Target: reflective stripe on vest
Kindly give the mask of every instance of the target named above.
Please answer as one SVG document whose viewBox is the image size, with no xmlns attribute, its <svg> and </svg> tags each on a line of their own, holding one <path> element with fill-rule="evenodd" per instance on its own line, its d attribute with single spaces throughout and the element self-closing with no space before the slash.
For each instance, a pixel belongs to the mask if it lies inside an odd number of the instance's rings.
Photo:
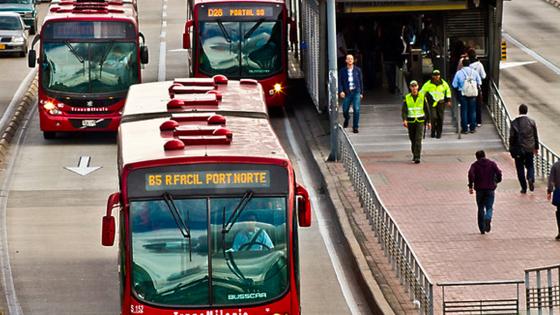
<svg viewBox="0 0 560 315">
<path fill-rule="evenodd" d="M 408 114 L 408 119 L 414 119 L 415 122 L 424 122 L 424 119 L 420 120 L 417 118 L 423 117 L 425 116 L 424 109 L 424 95 L 422 92 L 418 92 L 418 95 L 415 102 L 414 100 L 411 93 L 407 94 L 405 98 L 406 104 L 407 104 Z"/>
<path fill-rule="evenodd" d="M 425 92 L 431 93 L 430 94 L 434 100 L 433 107 L 437 106 L 437 103 L 445 98 L 445 93 L 447 89 L 446 85 L 442 82 L 442 84 L 438 85 L 433 84 L 431 81 L 426 84 L 428 84 L 425 89 Z"/>
</svg>

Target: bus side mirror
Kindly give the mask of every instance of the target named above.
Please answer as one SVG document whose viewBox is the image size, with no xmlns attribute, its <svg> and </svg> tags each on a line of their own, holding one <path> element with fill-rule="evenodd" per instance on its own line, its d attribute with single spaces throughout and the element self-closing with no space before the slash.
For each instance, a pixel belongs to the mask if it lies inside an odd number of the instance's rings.
<svg viewBox="0 0 560 315">
<path fill-rule="evenodd" d="M 102 219 L 102 246 L 113 246 L 115 237 L 116 226 L 114 217 L 112 214 L 112 209 L 118 206 L 120 202 L 120 193 L 116 192 L 109 196 L 107 204 L 107 211 L 106 215 Z"/>
<path fill-rule="evenodd" d="M 29 50 L 28 55 L 28 67 L 30 68 L 34 68 L 36 65 L 36 59 L 37 59 L 36 55 L 36 51 L 32 49 L 33 50 Z"/>
<path fill-rule="evenodd" d="M 190 30 L 191 26 L 192 28 L 193 22 L 192 20 L 188 20 L 185 24 L 185 27 L 183 35 L 183 49 L 190 49 L 191 47 Z"/>
<path fill-rule="evenodd" d="M 311 205 L 308 192 L 304 187 L 297 183 L 296 192 L 298 215 L 299 226 L 303 227 L 307 227 L 311 226 Z"/>
<path fill-rule="evenodd" d="M 143 44 L 140 48 L 140 59 L 142 64 L 147 64 L 149 61 L 149 54 L 148 47 L 144 45 Z"/>
</svg>

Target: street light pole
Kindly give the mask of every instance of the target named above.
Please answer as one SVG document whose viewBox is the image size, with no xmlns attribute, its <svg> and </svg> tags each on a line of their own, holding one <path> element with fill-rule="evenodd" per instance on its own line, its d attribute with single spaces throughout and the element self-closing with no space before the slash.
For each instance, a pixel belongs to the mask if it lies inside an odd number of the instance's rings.
<svg viewBox="0 0 560 315">
<path fill-rule="evenodd" d="M 338 141 L 337 137 L 338 129 L 338 107 L 337 103 L 338 99 L 337 72 L 337 58 L 336 60 L 337 53 L 336 30 L 336 13 L 335 0 L 327 0 L 327 26 L 328 58 L 328 91 L 330 127 L 330 133 L 331 151 L 327 161 L 336 161 L 338 152 Z"/>
</svg>

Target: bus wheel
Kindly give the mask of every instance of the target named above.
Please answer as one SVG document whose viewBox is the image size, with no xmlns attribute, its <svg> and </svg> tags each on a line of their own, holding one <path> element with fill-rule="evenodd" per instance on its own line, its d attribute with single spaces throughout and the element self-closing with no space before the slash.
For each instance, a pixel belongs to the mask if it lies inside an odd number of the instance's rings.
<svg viewBox="0 0 560 315">
<path fill-rule="evenodd" d="M 44 139 L 50 140 L 48 139 L 54 139 L 56 136 L 56 132 L 43 132 L 43 135 Z"/>
</svg>

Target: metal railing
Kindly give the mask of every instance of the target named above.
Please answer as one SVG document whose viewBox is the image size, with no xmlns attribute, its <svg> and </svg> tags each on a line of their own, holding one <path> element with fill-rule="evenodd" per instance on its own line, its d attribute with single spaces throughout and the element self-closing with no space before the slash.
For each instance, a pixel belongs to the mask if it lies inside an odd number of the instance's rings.
<svg viewBox="0 0 560 315">
<path fill-rule="evenodd" d="M 530 315 L 532 309 L 538 310 L 538 314 L 541 315 L 543 310 L 547 309 L 550 315 L 554 314 L 554 309 L 560 309 L 560 264 L 551 266 L 529 269 L 525 270 L 526 310 L 527 308 L 527 315 Z M 531 279 L 535 281 L 535 286 L 531 287 L 532 283 Z M 542 277 L 546 275 L 544 279 Z"/>
<path fill-rule="evenodd" d="M 508 314 L 515 315 L 519 314 L 520 297 L 519 292 L 519 285 L 525 283 L 521 280 L 508 280 L 504 281 L 482 281 L 478 282 L 474 281 L 454 282 L 438 283 L 437 285 L 442 287 L 442 306 L 444 315 L 449 313 L 460 314 L 499 314 L 504 315 Z M 459 287 L 476 286 L 480 287 L 485 286 L 497 286 L 499 285 L 516 285 L 516 294 L 515 298 L 491 298 L 464 300 L 447 300 L 445 296 L 445 287 Z"/>
<path fill-rule="evenodd" d="M 498 89 L 495 83 L 491 80 L 490 85 L 490 90 L 488 102 L 489 111 L 497 129 L 499 135 L 506 149 L 509 149 L 509 141 L 510 129 L 512 118 Z M 535 168 L 537 175 L 543 176 L 543 177 L 548 175 L 553 164 L 560 159 L 560 156 L 547 146 L 540 141 L 539 144 L 540 149 L 535 158 Z"/>
<path fill-rule="evenodd" d="M 409 297 L 415 304 L 419 305 L 420 314 L 433 315 L 433 283 L 423 268 L 414 252 L 393 218 L 382 202 L 352 144 L 343 128 L 338 124 L 338 157 L 344 166 L 349 176 L 355 192 L 356 192 L 368 218 L 370 224 L 377 238 L 383 249 L 384 253 Z"/>
</svg>

